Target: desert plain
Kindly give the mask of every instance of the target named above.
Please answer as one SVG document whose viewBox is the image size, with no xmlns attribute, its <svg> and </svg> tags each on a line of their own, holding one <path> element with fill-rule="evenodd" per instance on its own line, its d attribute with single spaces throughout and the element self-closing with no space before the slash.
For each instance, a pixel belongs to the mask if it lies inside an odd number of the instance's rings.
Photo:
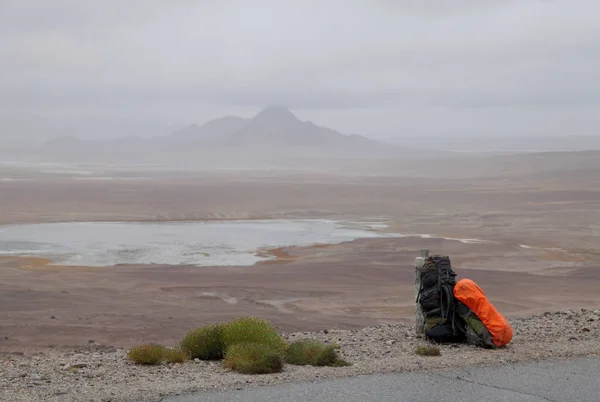
<svg viewBox="0 0 600 402">
<path fill-rule="evenodd" d="M 123 348 L 144 342 L 176 343 L 185 332 L 194 327 L 247 315 L 263 316 L 285 332 L 360 328 L 382 324 L 411 324 L 414 320 L 413 263 L 421 248 L 450 256 L 457 275 L 475 280 L 498 309 L 510 319 L 542 312 L 580 308 L 599 309 L 600 258 L 600 162 L 594 153 L 559 153 L 555 154 L 482 157 L 424 161 L 347 161 L 329 169 L 247 169 L 126 172 L 126 168 L 108 175 L 83 176 L 66 171 L 45 172 L 3 167 L 4 180 L 0 180 L 0 224 L 87 221 L 163 221 L 287 219 L 375 220 L 386 223 L 374 230 L 427 236 L 413 236 L 360 239 L 339 244 L 257 250 L 273 258 L 250 266 L 201 266 L 122 265 L 102 267 L 60 266 L 38 257 L 0 256 L 0 344 L 3 350 L 70 348 L 93 343 Z"/>
</svg>

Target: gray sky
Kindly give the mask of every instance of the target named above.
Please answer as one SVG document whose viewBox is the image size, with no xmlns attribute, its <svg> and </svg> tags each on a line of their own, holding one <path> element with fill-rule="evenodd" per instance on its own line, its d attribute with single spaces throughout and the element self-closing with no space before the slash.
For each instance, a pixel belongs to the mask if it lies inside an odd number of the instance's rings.
<svg viewBox="0 0 600 402">
<path fill-rule="evenodd" d="M 347 132 L 379 137 L 422 134 L 597 134 L 600 120 L 600 3 L 596 0 L 252 0 L 0 0 L 0 122 L 31 115 L 68 119 L 129 119 L 142 122 L 182 125 L 231 114 L 249 117 L 267 104 L 288 105 L 300 118 Z"/>
</svg>

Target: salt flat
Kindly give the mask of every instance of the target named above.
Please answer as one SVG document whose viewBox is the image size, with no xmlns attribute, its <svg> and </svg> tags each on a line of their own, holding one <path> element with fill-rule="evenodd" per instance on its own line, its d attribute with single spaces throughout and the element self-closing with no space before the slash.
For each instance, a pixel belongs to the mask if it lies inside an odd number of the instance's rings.
<svg viewBox="0 0 600 402">
<path fill-rule="evenodd" d="M 303 220 L 258 220 L 175 222 L 77 222 L 11 225 L 0 226 L 0 256 L 44 257 L 50 259 L 55 265 L 104 266 L 131 264 L 194 265 L 203 266 L 236 265 L 251 265 L 271 258 L 263 250 L 288 246 L 309 246 L 319 244 L 331 244 L 363 238 L 389 237 L 396 234 L 371 231 L 372 226 L 353 222 L 307 219 Z"/>
</svg>

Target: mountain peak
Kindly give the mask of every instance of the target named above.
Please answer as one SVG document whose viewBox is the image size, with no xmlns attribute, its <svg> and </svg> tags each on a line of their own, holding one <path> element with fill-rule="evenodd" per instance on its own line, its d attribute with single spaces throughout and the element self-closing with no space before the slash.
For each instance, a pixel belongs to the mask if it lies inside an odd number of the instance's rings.
<svg viewBox="0 0 600 402">
<path fill-rule="evenodd" d="M 290 110 L 285 107 L 276 105 L 267 107 L 261 111 L 255 116 L 253 120 L 260 121 L 283 122 L 289 121 L 292 122 L 300 122 L 297 118 Z"/>
</svg>

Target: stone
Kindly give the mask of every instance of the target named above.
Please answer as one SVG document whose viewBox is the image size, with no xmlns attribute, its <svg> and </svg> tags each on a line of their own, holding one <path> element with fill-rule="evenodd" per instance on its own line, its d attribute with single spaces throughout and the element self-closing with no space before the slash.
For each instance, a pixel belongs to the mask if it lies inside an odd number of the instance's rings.
<svg viewBox="0 0 600 402">
<path fill-rule="evenodd" d="M 395 344 L 397 341 L 393 339 L 386 341 L 386 345 L 390 346 Z"/>
<path fill-rule="evenodd" d="M 87 367 L 89 365 L 86 363 L 77 363 L 70 365 L 70 368 L 74 368 L 78 369 Z"/>
<path fill-rule="evenodd" d="M 89 365 L 86 363 L 75 363 L 73 364 L 64 364 L 66 365 L 62 366 L 62 370 L 67 371 L 75 371 L 75 370 L 87 367 Z"/>
</svg>

